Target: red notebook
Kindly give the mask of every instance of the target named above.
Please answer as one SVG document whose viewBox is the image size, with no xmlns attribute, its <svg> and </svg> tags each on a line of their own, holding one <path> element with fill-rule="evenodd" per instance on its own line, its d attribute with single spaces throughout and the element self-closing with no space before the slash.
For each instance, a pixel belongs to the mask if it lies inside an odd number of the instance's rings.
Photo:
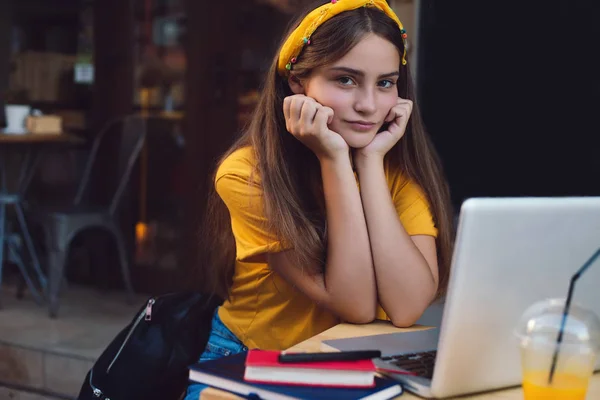
<svg viewBox="0 0 600 400">
<path fill-rule="evenodd" d="M 244 380 L 257 383 L 270 383 L 294 385 L 304 385 L 334 387 L 374 387 L 376 370 L 374 363 L 370 360 L 323 362 L 289 363 L 281 364 L 278 360 L 280 352 L 253 349 L 248 351 L 245 366 Z"/>
</svg>

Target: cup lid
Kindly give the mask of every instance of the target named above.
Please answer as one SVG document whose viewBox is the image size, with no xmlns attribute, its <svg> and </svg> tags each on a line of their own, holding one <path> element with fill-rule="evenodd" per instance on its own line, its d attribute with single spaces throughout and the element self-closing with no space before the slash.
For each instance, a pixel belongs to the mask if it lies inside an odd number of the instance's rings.
<svg viewBox="0 0 600 400">
<path fill-rule="evenodd" d="M 534 304 L 525 311 L 515 329 L 516 336 L 521 340 L 522 344 L 529 343 L 555 345 L 563 320 L 565 299 L 547 299 Z M 595 313 L 571 301 L 567 317 L 564 323 L 562 345 L 580 345 L 584 344 L 596 351 L 600 350 L 600 319 Z"/>
</svg>

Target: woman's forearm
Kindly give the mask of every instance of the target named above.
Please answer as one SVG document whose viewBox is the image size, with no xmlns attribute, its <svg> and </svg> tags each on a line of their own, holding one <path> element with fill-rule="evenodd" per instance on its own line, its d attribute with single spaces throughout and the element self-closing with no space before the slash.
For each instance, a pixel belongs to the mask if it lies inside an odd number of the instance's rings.
<svg viewBox="0 0 600 400">
<path fill-rule="evenodd" d="M 377 302 L 377 293 L 367 226 L 360 195 L 349 157 L 342 157 L 338 159 L 327 159 L 321 161 L 321 171 L 322 175 L 326 208 L 328 236 L 326 268 L 324 276 L 324 284 L 329 295 L 334 308 L 340 310 L 356 322 L 368 322 L 374 318 Z"/>
<path fill-rule="evenodd" d="M 431 267 L 404 228 L 395 209 L 386 178 L 382 159 L 369 159 L 362 161 L 358 169 L 363 209 L 367 223 L 370 245 L 373 259 L 379 302 L 395 325 L 402 326 L 412 325 L 417 320 L 433 298 L 437 289 L 436 275 L 432 273 Z"/>
</svg>

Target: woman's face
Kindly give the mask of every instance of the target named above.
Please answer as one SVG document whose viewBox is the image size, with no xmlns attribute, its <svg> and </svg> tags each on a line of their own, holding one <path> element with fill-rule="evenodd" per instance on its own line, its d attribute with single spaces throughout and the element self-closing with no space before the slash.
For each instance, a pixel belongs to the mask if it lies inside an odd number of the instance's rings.
<svg viewBox="0 0 600 400">
<path fill-rule="evenodd" d="M 390 42 L 374 34 L 368 34 L 341 59 L 331 64 L 315 69 L 308 78 L 298 83 L 290 82 L 290 86 L 296 94 L 303 94 L 314 99 L 322 105 L 333 109 L 334 117 L 328 128 L 341 135 L 351 148 L 362 148 L 369 144 L 382 126 L 391 108 L 396 105 L 398 97 L 397 83 L 399 76 L 400 55 L 396 47 Z"/>
</svg>

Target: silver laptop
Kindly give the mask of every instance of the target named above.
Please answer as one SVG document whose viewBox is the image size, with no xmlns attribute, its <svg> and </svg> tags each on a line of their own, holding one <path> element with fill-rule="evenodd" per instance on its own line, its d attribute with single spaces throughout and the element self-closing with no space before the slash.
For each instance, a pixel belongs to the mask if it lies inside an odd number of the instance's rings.
<svg viewBox="0 0 600 400">
<path fill-rule="evenodd" d="M 382 359 L 375 361 L 382 368 L 394 369 L 398 364 L 405 367 L 407 358 L 418 371 L 419 376 L 389 374 L 402 382 L 407 390 L 425 397 L 445 397 L 468 394 L 520 385 L 521 381 L 519 346 L 512 332 L 525 309 L 541 299 L 566 297 L 571 276 L 600 248 L 600 197 L 580 198 L 477 198 L 466 200 L 461 208 L 449 286 L 440 327 L 425 331 L 326 341 L 325 344 L 343 350 L 366 348 L 378 348 L 382 350 Z M 573 301 L 600 314 L 600 260 L 596 261 L 577 282 Z"/>
</svg>

